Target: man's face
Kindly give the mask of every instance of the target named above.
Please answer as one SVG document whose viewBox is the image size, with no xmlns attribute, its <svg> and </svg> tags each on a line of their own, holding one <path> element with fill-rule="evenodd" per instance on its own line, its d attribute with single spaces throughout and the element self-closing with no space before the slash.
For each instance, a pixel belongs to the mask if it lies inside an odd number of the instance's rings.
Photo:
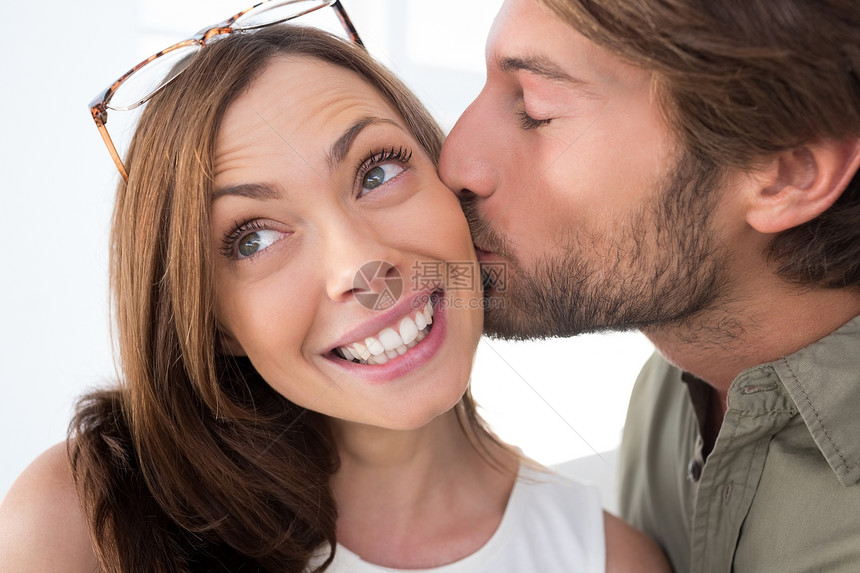
<svg viewBox="0 0 860 573">
<path fill-rule="evenodd" d="M 679 152 L 654 95 L 651 73 L 632 66 L 582 36 L 536 0 L 507 0 L 498 14 L 486 44 L 487 80 L 483 89 L 452 130 L 443 150 L 439 171 L 445 183 L 461 195 L 481 263 L 501 280 L 488 287 L 488 296 L 501 298 L 505 305 L 488 308 L 484 331 L 497 336 L 515 338 L 571 335 L 590 331 L 637 328 L 680 320 L 712 303 L 725 283 L 721 270 L 722 251 L 708 226 L 718 177 L 707 167 Z"/>
</svg>

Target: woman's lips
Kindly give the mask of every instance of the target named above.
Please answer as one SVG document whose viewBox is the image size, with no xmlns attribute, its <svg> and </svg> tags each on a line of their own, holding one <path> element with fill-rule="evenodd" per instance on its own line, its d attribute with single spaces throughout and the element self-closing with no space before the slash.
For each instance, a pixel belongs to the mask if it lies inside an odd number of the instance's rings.
<svg viewBox="0 0 860 573">
<path fill-rule="evenodd" d="M 344 370 L 353 377 L 360 378 L 374 384 L 382 384 L 396 380 L 425 365 L 438 353 L 447 333 L 446 309 L 444 304 L 439 304 L 443 297 L 435 293 L 431 298 L 433 302 L 433 321 L 427 334 L 423 339 L 403 354 L 389 359 L 383 364 L 365 364 L 349 361 L 338 356 L 333 352 L 324 357 Z"/>
<path fill-rule="evenodd" d="M 416 309 L 415 304 L 425 299 L 416 299 L 411 312 L 386 326 L 379 332 L 373 335 L 355 340 L 348 344 L 338 346 L 334 350 L 335 354 L 349 361 L 360 363 L 383 364 L 389 360 L 406 353 L 425 337 L 432 327 L 433 319 L 432 297 L 428 296 L 425 303 Z"/>
<path fill-rule="evenodd" d="M 422 306 L 436 291 L 428 290 L 417 294 L 410 298 L 404 297 L 390 308 L 383 312 L 375 312 L 371 317 L 344 334 L 333 344 L 332 348 L 348 345 L 357 341 L 361 341 L 368 337 L 375 337 L 385 328 L 396 324 L 406 316 L 412 314 Z"/>
</svg>

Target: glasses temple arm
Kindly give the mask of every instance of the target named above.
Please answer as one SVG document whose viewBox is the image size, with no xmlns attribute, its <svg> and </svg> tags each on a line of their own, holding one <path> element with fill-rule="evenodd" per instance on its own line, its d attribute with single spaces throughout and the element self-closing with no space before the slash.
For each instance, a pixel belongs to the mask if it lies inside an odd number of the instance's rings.
<svg viewBox="0 0 860 573">
<path fill-rule="evenodd" d="M 357 31 L 345 10 L 341 4 L 340 0 L 335 0 L 332 6 L 334 9 L 344 28 L 350 36 L 350 40 L 361 47 L 365 47 Z"/>
<path fill-rule="evenodd" d="M 128 174 L 118 154 L 115 146 L 106 128 L 103 120 L 95 113 L 93 113 L 93 117 L 102 138 L 118 170 L 126 183 L 128 182 Z"/>
</svg>

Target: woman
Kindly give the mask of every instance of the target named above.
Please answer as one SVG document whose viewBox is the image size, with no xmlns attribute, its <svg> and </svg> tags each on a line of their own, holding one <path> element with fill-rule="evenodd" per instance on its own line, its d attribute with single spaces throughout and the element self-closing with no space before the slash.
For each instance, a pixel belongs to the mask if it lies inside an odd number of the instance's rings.
<svg viewBox="0 0 860 573">
<path fill-rule="evenodd" d="M 140 122 L 127 157 L 128 183 L 119 186 L 113 232 L 112 276 L 123 385 L 88 397 L 81 403 L 68 444 L 47 452 L 24 473 L 3 503 L 0 570 L 129 571 L 380 571 L 382 567 L 442 571 L 660 571 L 666 566 L 656 548 L 636 532 L 600 510 L 595 492 L 530 468 L 482 425 L 468 392 L 468 379 L 482 324 L 479 286 L 453 288 L 445 272 L 430 280 L 423 270 L 476 264 L 468 229 L 455 197 L 440 182 L 434 170 L 442 135 L 425 110 L 397 80 L 359 49 L 315 30 L 276 25 L 251 34 L 229 36 L 204 48 L 186 70 L 152 98 Z M 401 280 L 404 292 L 393 302 L 380 296 Z"/>
</svg>

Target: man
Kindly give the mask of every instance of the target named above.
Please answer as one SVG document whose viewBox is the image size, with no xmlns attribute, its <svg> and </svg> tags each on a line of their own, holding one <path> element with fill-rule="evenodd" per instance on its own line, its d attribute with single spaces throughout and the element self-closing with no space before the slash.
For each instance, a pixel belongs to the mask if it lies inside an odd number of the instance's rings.
<svg viewBox="0 0 860 573">
<path fill-rule="evenodd" d="M 482 264 L 507 264 L 504 284 L 488 282 L 486 294 L 504 299 L 486 313 L 487 332 L 504 338 L 532 338 L 639 328 L 659 350 L 644 368 L 633 393 L 620 455 L 622 515 L 661 543 L 677 571 L 858 571 L 860 562 L 860 244 L 860 4 L 846 1 L 618 0 L 506 0 L 487 40 L 487 84 L 450 133 L 439 167 L 444 181 L 462 197 Z"/>
</svg>

